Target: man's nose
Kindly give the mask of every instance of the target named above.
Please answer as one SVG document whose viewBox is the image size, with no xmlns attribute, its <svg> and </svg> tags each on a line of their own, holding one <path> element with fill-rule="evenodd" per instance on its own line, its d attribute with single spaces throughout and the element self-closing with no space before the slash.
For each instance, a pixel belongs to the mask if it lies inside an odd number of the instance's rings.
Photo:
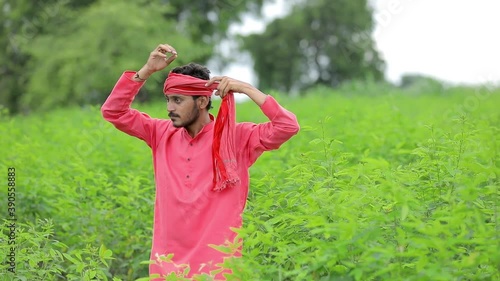
<svg viewBox="0 0 500 281">
<path fill-rule="evenodd" d="M 173 112 L 175 109 L 173 104 L 171 103 L 167 103 L 167 111 L 169 112 Z"/>
</svg>

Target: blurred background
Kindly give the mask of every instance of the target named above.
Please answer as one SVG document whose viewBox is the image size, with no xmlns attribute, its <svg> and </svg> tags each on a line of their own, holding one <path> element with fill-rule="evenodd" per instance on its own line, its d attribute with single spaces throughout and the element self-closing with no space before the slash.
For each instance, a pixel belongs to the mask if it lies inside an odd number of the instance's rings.
<svg viewBox="0 0 500 281">
<path fill-rule="evenodd" d="M 373 9 L 372 15 L 374 22 L 374 29 L 372 34 L 376 47 L 386 63 L 385 78 L 394 83 L 400 83 L 403 75 L 410 73 L 417 73 L 431 76 L 449 83 L 481 84 L 487 82 L 500 82 L 500 68 L 495 62 L 500 62 L 500 41 L 498 37 L 494 36 L 496 27 L 500 25 L 500 18 L 495 15 L 500 11 L 500 1 L 482 0 L 475 2 L 459 0 L 430 1 L 426 0 L 417 1 L 399 0 L 373 0 L 367 2 Z M 280 0 L 264 4 L 263 18 L 257 18 L 249 16 L 243 18 L 243 24 L 235 24 L 230 27 L 231 32 L 239 34 L 259 33 L 265 30 L 266 25 L 274 18 L 286 16 L 292 6 Z M 253 77 L 251 67 L 242 67 L 238 72 L 250 71 L 246 76 Z M 246 62 L 240 64 L 246 66 Z"/>
<path fill-rule="evenodd" d="M 500 80 L 500 43 L 494 29 L 500 25 L 500 18 L 495 16 L 500 10 L 500 2 L 492 0 L 460 1 L 348 0 L 333 1 L 319 0 L 310 1 L 256 0 L 143 1 L 53 0 L 46 1 L 0 0 L 0 45 L 4 51 L 0 53 L 0 106 L 3 112 L 28 114 L 34 111 L 47 110 L 70 105 L 101 104 L 123 70 L 138 70 L 145 62 L 149 53 L 158 43 L 167 42 L 175 47 L 181 53 L 173 66 L 187 63 L 192 61 L 208 65 L 214 74 L 223 74 L 253 83 L 265 91 L 272 89 L 293 95 L 298 95 L 319 84 L 337 88 L 345 82 L 366 81 L 406 86 L 415 82 L 455 84 L 497 84 Z M 155 77 L 142 90 L 137 100 L 144 102 L 160 96 L 164 73 Z"/>
</svg>

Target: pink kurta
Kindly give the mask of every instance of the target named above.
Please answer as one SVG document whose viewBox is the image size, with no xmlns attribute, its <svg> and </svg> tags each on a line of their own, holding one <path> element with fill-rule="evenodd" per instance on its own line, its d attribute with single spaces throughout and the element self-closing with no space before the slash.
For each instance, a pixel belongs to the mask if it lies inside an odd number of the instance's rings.
<svg viewBox="0 0 500 281">
<path fill-rule="evenodd" d="M 214 122 L 208 123 L 193 139 L 184 128 L 175 128 L 169 120 L 151 118 L 146 114 L 129 107 L 143 83 L 132 80 L 133 72 L 126 71 L 121 77 L 101 109 L 104 118 L 120 130 L 145 141 L 152 150 L 156 188 L 156 195 L 154 213 L 154 226 L 151 259 L 155 261 L 157 255 L 175 254 L 172 261 L 176 264 L 190 264 L 191 274 L 212 271 L 216 264 L 222 262 L 226 255 L 208 246 L 210 244 L 220 245 L 227 241 L 233 241 L 236 235 L 229 227 L 242 227 L 242 215 L 248 194 L 249 178 L 248 169 L 264 151 L 276 149 L 298 132 L 299 128 L 295 115 L 279 105 L 274 98 L 268 95 L 260 110 L 269 118 L 270 122 L 259 124 L 245 122 L 236 124 L 236 131 L 238 172 L 242 185 L 234 188 L 228 188 L 220 192 L 212 191 L 213 182 L 212 146 Z M 168 274 L 176 269 L 172 263 L 162 263 L 150 265 L 150 274 Z"/>
</svg>

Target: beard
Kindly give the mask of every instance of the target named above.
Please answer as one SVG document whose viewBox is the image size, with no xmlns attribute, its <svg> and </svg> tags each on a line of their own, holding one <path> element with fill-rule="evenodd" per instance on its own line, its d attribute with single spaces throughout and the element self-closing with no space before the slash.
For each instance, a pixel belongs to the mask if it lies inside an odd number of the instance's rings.
<svg viewBox="0 0 500 281">
<path fill-rule="evenodd" d="M 199 117 L 200 113 L 198 108 L 194 104 L 191 114 L 189 114 L 189 119 L 188 119 L 185 121 L 180 120 L 181 122 L 180 124 L 176 124 L 175 122 L 172 123 L 174 127 L 178 128 L 183 127 L 188 127 L 195 123 L 196 121 Z M 177 115 L 173 115 L 173 117 L 176 117 L 180 119 L 181 118 Z"/>
</svg>

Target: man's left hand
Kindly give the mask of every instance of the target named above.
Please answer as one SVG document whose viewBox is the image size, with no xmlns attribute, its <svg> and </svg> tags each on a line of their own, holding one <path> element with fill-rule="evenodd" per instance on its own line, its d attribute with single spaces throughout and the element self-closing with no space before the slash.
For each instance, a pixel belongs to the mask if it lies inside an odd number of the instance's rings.
<svg viewBox="0 0 500 281">
<path fill-rule="evenodd" d="M 224 76 L 215 76 L 209 80 L 206 84 L 206 86 L 209 86 L 216 82 L 218 82 L 217 90 L 215 94 L 223 98 L 227 95 L 228 92 L 233 91 L 233 92 L 245 94 L 253 100 L 258 106 L 262 106 L 265 101 L 267 96 L 255 87 L 248 83 Z"/>
<path fill-rule="evenodd" d="M 247 94 L 248 91 L 254 88 L 254 87 L 247 83 L 229 77 L 223 76 L 216 76 L 212 78 L 206 83 L 206 86 L 209 86 L 216 82 L 219 82 L 216 93 L 214 93 L 222 98 L 224 98 L 227 94 L 228 92 L 232 91 L 234 92 Z"/>
</svg>

